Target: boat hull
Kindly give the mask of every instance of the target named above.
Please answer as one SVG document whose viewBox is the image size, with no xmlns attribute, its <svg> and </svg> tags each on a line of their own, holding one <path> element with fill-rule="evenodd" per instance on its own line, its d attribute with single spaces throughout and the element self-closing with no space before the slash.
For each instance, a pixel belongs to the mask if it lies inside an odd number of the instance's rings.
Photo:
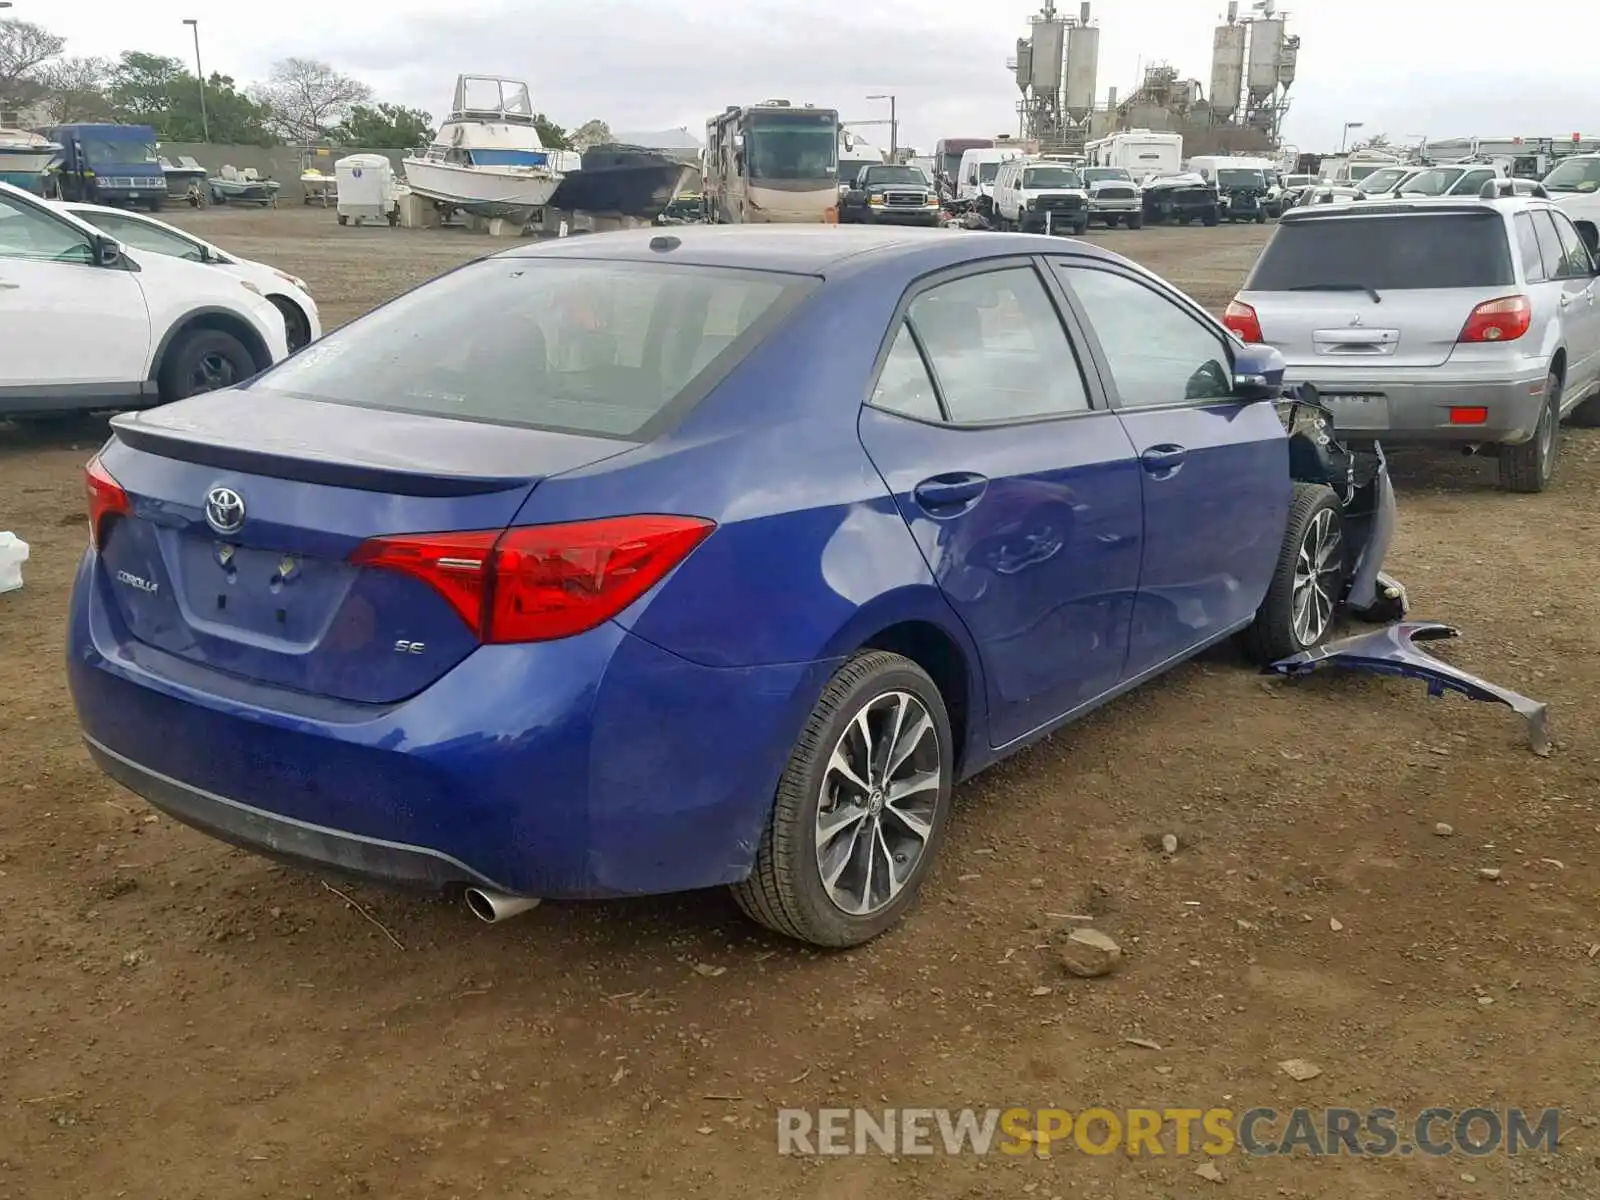
<svg viewBox="0 0 1600 1200">
<path fill-rule="evenodd" d="M 403 162 L 406 183 L 413 192 L 469 214 L 486 217 L 522 217 L 547 206 L 563 179 L 560 174 L 543 167 L 507 168 L 469 166 L 408 157 Z"/>
<path fill-rule="evenodd" d="M 672 201 L 692 169 L 663 155 L 647 150 L 617 147 L 597 147 L 583 153 L 581 169 L 567 174 L 550 200 L 551 206 L 557 209 L 598 213 L 614 213 L 654 222 Z"/>
</svg>

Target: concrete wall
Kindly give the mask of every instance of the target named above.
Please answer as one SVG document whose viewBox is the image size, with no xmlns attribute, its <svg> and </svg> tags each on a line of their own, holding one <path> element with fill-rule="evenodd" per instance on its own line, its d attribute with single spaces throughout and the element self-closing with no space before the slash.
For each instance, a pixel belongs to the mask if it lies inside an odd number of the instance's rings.
<svg viewBox="0 0 1600 1200">
<path fill-rule="evenodd" d="M 298 203 L 304 198 L 304 190 L 299 182 L 302 155 L 298 147 L 290 146 L 269 147 L 199 143 L 161 142 L 159 153 L 175 164 L 180 156 L 191 156 L 213 176 L 225 165 L 231 165 L 241 170 L 252 167 L 261 175 L 279 181 L 282 185 L 279 195 L 279 203 Z M 331 174 L 333 162 L 349 153 L 378 153 L 390 158 L 398 178 L 403 176 L 401 162 L 409 151 L 341 149 L 320 156 L 315 165 L 326 174 Z"/>
</svg>

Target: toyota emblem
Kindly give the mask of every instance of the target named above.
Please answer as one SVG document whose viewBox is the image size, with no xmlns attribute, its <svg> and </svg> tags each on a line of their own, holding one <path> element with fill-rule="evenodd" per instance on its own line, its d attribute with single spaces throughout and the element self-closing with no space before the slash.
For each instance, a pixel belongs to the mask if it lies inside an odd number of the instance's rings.
<svg viewBox="0 0 1600 1200">
<path fill-rule="evenodd" d="M 215 533 L 226 535 L 238 532 L 242 527 L 245 517 L 245 506 L 242 497 L 230 488 L 218 486 L 211 489 L 206 496 L 204 515 L 207 523 Z"/>
</svg>

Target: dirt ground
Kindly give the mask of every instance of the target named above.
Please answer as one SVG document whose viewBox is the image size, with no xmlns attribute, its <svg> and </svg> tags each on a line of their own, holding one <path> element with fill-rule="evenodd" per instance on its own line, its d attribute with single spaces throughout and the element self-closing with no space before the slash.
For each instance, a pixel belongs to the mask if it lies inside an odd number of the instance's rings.
<svg viewBox="0 0 1600 1200">
<path fill-rule="evenodd" d="M 1128 697 L 961 789 L 952 837 L 918 908 L 899 930 L 852 954 L 811 954 L 753 931 L 720 893 L 605 905 L 551 904 L 493 929 L 454 906 L 271 866 L 162 819 L 93 770 L 80 746 L 60 666 L 66 592 L 85 537 L 80 472 L 104 425 L 45 433 L 0 428 L 0 523 L 33 544 L 25 589 L 0 604 L 0 1198 L 178 1200 L 311 1197 L 572 1197 L 1062 1198 L 1600 1196 L 1600 733 L 1600 610 L 1592 570 L 1600 555 L 1600 436 L 1568 432 L 1558 487 L 1542 497 L 1499 494 L 1489 464 L 1424 454 L 1400 457 L 1401 532 L 1389 566 L 1410 587 L 1416 615 L 1460 625 L 1454 661 L 1551 703 L 1554 754 L 1534 757 L 1511 713 L 1388 679 L 1346 676 L 1279 685 L 1220 652 Z M 776 1154 L 776 1108 L 869 1107 L 1339 1107 L 1564 1109 L 1557 1155 L 1221 1158 L 1221 1185 L 1194 1174 L 1201 1154 L 798 1158 Z M 332 324 L 497 244 L 465 233 L 336 228 L 330 211 L 217 211 L 175 217 L 227 247 L 305 276 Z M 1091 235 L 1157 269 L 1215 309 L 1226 303 L 1266 230 L 1226 227 Z M 1067 915 L 1087 914 L 1126 951 L 1121 970 L 1097 980 L 1068 978 L 1051 946 Z M 1322 1074 L 1296 1083 L 1276 1064 L 1310 1059 Z"/>
</svg>

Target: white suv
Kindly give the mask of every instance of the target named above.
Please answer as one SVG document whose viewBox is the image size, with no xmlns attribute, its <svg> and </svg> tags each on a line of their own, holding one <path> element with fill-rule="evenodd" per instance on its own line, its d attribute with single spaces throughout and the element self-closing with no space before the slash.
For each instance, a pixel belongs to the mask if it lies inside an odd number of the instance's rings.
<svg viewBox="0 0 1600 1200">
<path fill-rule="evenodd" d="M 1517 194 L 1514 180 L 1487 182 L 1482 198 L 1419 199 L 1298 207 L 1286 213 L 1227 311 L 1223 322 L 1245 341 L 1273 345 L 1287 360 L 1286 382 L 1315 384 L 1341 435 L 1461 445 L 1495 454 L 1503 487 L 1517 492 L 1541 492 L 1551 483 L 1559 448 L 1558 423 L 1600 424 L 1600 230 L 1590 221 L 1575 222 L 1547 198 Z"/>
<path fill-rule="evenodd" d="M 194 262 L 128 248 L 83 221 L 10 185 L 0 183 L 0 417 L 65 413 L 86 409 L 144 407 L 239 383 L 288 355 L 284 317 L 253 283 Z"/>
<path fill-rule="evenodd" d="M 203 239 L 156 218 L 125 209 L 73 202 L 57 202 L 62 208 L 137 251 L 155 253 L 206 264 L 254 284 L 283 314 L 291 353 L 321 336 L 320 314 L 305 280 L 267 264 L 238 257 Z"/>
</svg>

